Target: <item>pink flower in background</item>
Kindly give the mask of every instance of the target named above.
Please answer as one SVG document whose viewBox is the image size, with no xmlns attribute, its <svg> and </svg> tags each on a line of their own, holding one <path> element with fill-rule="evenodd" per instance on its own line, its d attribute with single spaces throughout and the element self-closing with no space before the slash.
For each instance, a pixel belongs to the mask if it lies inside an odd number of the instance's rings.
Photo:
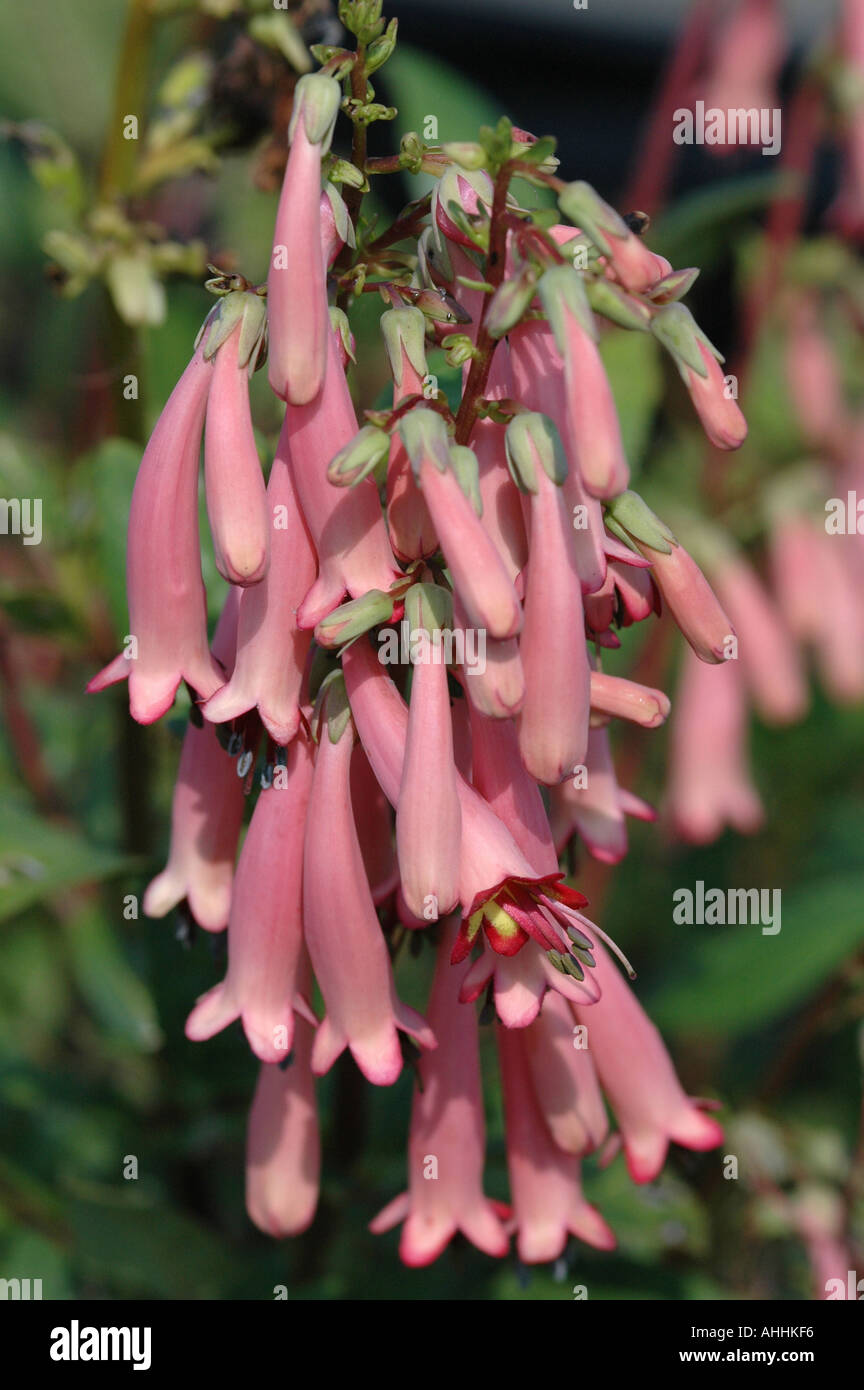
<svg viewBox="0 0 864 1390">
<path fill-rule="evenodd" d="M 413 1100 L 408 1153 L 408 1191 L 391 1201 L 369 1226 L 378 1235 L 404 1220 L 399 1253 L 406 1264 L 415 1268 L 436 1260 L 457 1231 L 462 1231 L 474 1245 L 491 1256 L 506 1254 L 509 1243 L 502 1219 L 507 1210 L 483 1196 L 485 1126 L 475 1011 L 459 1002 L 459 990 L 466 968 L 449 965 L 456 927 L 444 922 L 437 952 L 437 964 L 427 1011 L 429 1023 L 440 1041 L 436 1050 L 421 1057 Z"/>
<path fill-rule="evenodd" d="M 685 840 L 705 844 L 715 839 L 727 824 L 742 833 L 752 833 L 763 823 L 763 807 L 751 780 L 747 759 L 747 728 L 746 699 L 739 662 L 731 661 L 719 667 L 709 667 L 687 651 L 676 697 L 676 712 L 672 724 L 670 773 L 667 806 L 671 822 Z"/>
</svg>

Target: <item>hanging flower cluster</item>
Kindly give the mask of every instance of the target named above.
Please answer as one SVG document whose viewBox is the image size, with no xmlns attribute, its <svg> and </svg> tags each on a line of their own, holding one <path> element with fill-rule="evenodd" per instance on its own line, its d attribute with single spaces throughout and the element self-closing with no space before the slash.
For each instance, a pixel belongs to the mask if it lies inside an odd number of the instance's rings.
<svg viewBox="0 0 864 1390">
<path fill-rule="evenodd" d="M 608 863 L 626 853 L 625 814 L 651 820 L 654 811 L 615 781 L 607 730 L 616 718 L 656 729 L 670 712 L 665 694 L 602 670 L 620 628 L 650 620 L 665 603 L 700 663 L 723 663 L 736 631 L 694 560 L 634 491 L 599 341 L 610 325 L 655 336 L 670 351 L 710 440 L 723 449 L 739 446 L 747 430 L 712 346 L 679 299 L 694 279 L 647 249 L 643 217 L 622 218 L 586 184 L 558 178 L 553 144 L 501 123 L 474 143 L 427 148 L 408 135 L 393 159 L 365 159 L 365 125 L 381 113 L 367 80 L 396 40 L 372 0 L 345 7 L 358 47 L 321 52 L 322 70 L 298 81 L 266 290 L 220 275 L 208 283 L 219 299 L 145 449 L 132 501 L 128 550 L 130 634 L 125 651 L 90 683 L 93 691 L 128 677 L 131 714 L 144 724 L 162 717 L 185 681 L 193 700 L 174 799 L 169 864 L 147 889 L 145 911 L 158 918 L 183 902 L 201 929 L 228 934 L 227 975 L 191 1009 L 186 1036 L 203 1041 L 239 1018 L 261 1069 L 249 1125 L 247 1199 L 252 1220 L 274 1236 L 301 1232 L 315 1215 L 320 1157 L 314 1083 L 346 1049 L 372 1085 L 395 1083 L 407 1057 L 417 1070 L 405 1189 L 372 1223 L 377 1232 L 402 1222 L 401 1257 L 414 1266 L 434 1260 L 458 1230 L 489 1254 L 503 1256 L 514 1232 L 523 1261 L 556 1259 L 570 1234 L 606 1250 L 615 1237 L 581 1192 L 581 1157 L 623 1151 L 634 1182 L 656 1178 L 671 1140 L 700 1151 L 720 1143 L 719 1125 L 684 1093 L 663 1045 L 558 861 L 573 833 Z M 358 421 L 345 372 L 356 350 L 343 306 L 371 289 L 386 303 L 379 324 L 393 383 L 392 403 Z M 511 1205 L 483 1195 L 484 1129 L 476 1000 L 497 1031 L 506 1118 Z M 436 174 L 437 185 L 376 237 L 357 215 L 368 174 L 412 170 Z M 266 354 L 270 386 L 286 407 L 266 487 L 253 436 L 247 379 Z M 202 434 L 207 510 L 218 569 L 232 587 L 211 645 L 208 639 L 196 502 Z M 406 940 L 431 942 L 437 960 L 425 1017 L 399 998 L 393 967 Z M 463 376 L 458 402 L 451 405 L 427 370 L 427 344 L 442 345 Z M 557 213 L 519 206 L 513 179 L 554 191 Z M 329 153 L 339 109 L 354 122 L 353 163 Z M 748 612 L 746 585 L 733 566 L 723 592 L 735 614 Z M 244 807 L 258 754 L 259 791 L 235 868 Z"/>
</svg>

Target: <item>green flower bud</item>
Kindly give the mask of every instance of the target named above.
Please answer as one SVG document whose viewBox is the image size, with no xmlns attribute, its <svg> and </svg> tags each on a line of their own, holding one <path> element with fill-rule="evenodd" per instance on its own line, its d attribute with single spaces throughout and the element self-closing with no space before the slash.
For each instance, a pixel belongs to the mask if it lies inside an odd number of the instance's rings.
<svg viewBox="0 0 864 1390">
<path fill-rule="evenodd" d="M 558 201 L 561 211 L 576 225 L 587 234 L 604 255 L 612 254 L 608 236 L 626 239 L 630 234 L 626 224 L 619 214 L 600 197 L 591 185 L 582 180 L 568 184 L 559 194 Z"/>
<path fill-rule="evenodd" d="M 642 300 L 610 281 L 602 277 L 588 279 L 585 284 L 587 299 L 592 309 L 618 325 L 630 330 L 649 331 L 652 315 L 652 308 Z"/>
<path fill-rule="evenodd" d="M 414 473 L 418 477 L 423 462 L 428 459 L 439 472 L 444 472 L 451 464 L 447 426 L 441 415 L 431 409 L 419 407 L 404 415 L 398 422 L 398 431 L 408 454 Z"/>
<path fill-rule="evenodd" d="M 335 455 L 328 468 L 328 480 L 337 487 L 352 487 L 365 478 L 389 457 L 390 437 L 387 431 L 371 423 L 361 428 L 354 438 Z"/>
<path fill-rule="evenodd" d="M 289 128 L 289 139 L 293 140 L 298 120 L 302 117 L 307 137 L 311 143 L 320 144 L 323 154 L 329 150 L 336 119 L 341 105 L 342 96 L 340 83 L 321 73 L 307 73 L 299 79 L 294 90 L 294 103 Z"/>
<path fill-rule="evenodd" d="M 315 637 L 321 647 L 328 649 L 343 647 L 378 625 L 390 621 L 393 612 L 394 598 L 383 591 L 374 589 L 359 598 L 346 602 L 318 623 L 315 629 Z"/>
<path fill-rule="evenodd" d="M 571 266 L 557 265 L 544 272 L 538 281 L 537 290 L 546 316 L 552 328 L 558 350 L 563 356 L 566 350 L 567 330 L 567 315 L 574 317 L 595 342 L 598 336 L 582 277 Z"/>
<path fill-rule="evenodd" d="M 524 412 L 514 416 L 508 425 L 505 434 L 505 449 L 511 476 L 522 492 L 536 493 L 538 489 L 536 469 L 538 464 L 556 486 L 561 486 L 567 477 L 568 467 L 566 456 L 558 430 L 552 420 L 539 412 Z"/>
<path fill-rule="evenodd" d="M 673 546 L 678 544 L 673 533 L 653 512 L 636 492 L 628 489 L 608 502 L 605 509 L 607 525 L 611 520 L 618 535 L 622 532 L 626 544 L 630 537 L 664 554 L 670 554 Z"/>
<path fill-rule="evenodd" d="M 680 303 L 672 303 L 657 311 L 649 328 L 673 357 L 683 378 L 687 381 L 686 368 L 690 368 L 703 378 L 707 378 L 708 372 L 699 349 L 700 342 L 721 362 L 724 360 L 698 326 L 689 309 Z"/>
<path fill-rule="evenodd" d="M 239 326 L 238 366 L 246 367 L 250 376 L 263 361 L 266 354 L 267 330 L 266 304 L 262 297 L 251 291 L 230 291 L 221 297 L 206 319 L 196 339 L 196 347 L 203 342 L 203 355 L 208 361 Z"/>
<path fill-rule="evenodd" d="M 486 162 L 486 153 L 482 145 L 476 142 L 445 142 L 441 148 L 444 155 L 463 169 L 476 170 L 483 168 Z"/>
<path fill-rule="evenodd" d="M 312 731 L 316 741 L 320 743 L 324 726 L 332 743 L 337 744 L 349 727 L 353 738 L 353 723 L 343 675 L 340 669 L 330 673 L 323 682 L 318 694 L 312 719 Z"/>
<path fill-rule="evenodd" d="M 366 55 L 366 68 L 367 74 L 371 74 L 383 65 L 392 55 L 395 49 L 397 39 L 398 19 L 391 20 L 383 34 L 373 40 L 369 45 Z"/>
<path fill-rule="evenodd" d="M 450 458 L 452 469 L 461 489 L 471 503 L 477 516 L 482 516 L 483 507 L 479 486 L 479 465 L 475 454 L 468 446 L 452 445 L 450 449 Z"/>
<path fill-rule="evenodd" d="M 437 631 L 453 629 L 453 606 L 451 593 L 441 586 L 429 584 L 416 584 L 409 589 L 405 598 L 405 616 L 409 623 L 411 633 L 422 629 L 431 636 Z"/>
<path fill-rule="evenodd" d="M 537 282 L 537 272 L 529 262 L 523 262 L 513 277 L 500 285 L 493 295 L 488 308 L 485 322 L 488 331 L 494 339 L 501 339 L 517 325 L 535 297 Z"/>
<path fill-rule="evenodd" d="M 392 376 L 397 387 L 401 387 L 403 371 L 403 352 L 421 379 L 427 375 L 425 343 L 426 321 L 423 312 L 418 307 L 405 307 L 386 310 L 381 316 L 380 323 Z"/>
</svg>

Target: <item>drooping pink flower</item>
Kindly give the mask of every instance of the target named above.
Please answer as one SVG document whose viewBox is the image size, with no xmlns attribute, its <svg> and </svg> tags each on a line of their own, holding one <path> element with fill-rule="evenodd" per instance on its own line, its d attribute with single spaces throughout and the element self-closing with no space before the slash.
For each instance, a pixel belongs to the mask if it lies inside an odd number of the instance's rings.
<svg viewBox="0 0 864 1390">
<path fill-rule="evenodd" d="M 459 989 L 466 968 L 449 963 L 457 926 L 452 921 L 443 926 L 427 1013 L 429 1022 L 439 1040 L 438 1049 L 421 1057 L 414 1094 L 408 1152 L 408 1190 L 388 1204 L 369 1226 L 375 1234 L 385 1232 L 404 1219 L 399 1252 L 406 1265 L 419 1268 L 435 1260 L 459 1230 L 478 1248 L 491 1256 L 504 1256 L 510 1244 L 501 1219 L 502 1206 L 487 1199 L 483 1192 L 485 1125 L 479 1060 L 477 1020 L 473 1007 L 459 1003 Z"/>
<path fill-rule="evenodd" d="M 552 1139 L 532 1088 L 523 1032 L 499 1027 L 497 1031 L 506 1118 L 507 1158 L 519 1258 L 528 1264 L 553 1261 L 561 1255 L 571 1234 L 597 1249 L 612 1250 L 616 1239 L 598 1211 L 586 1201 L 581 1188 L 579 1159 L 560 1149 Z"/>
<path fill-rule="evenodd" d="M 339 354 L 336 333 L 329 332 L 329 365 L 326 382 L 320 396 L 309 405 L 288 405 L 276 457 L 289 459 L 297 494 L 318 555 L 319 576 L 298 610 L 298 627 L 311 629 L 338 606 L 347 589 L 352 598 L 360 598 L 371 589 L 388 590 L 401 575 L 391 550 L 375 484 L 368 478 L 350 489 L 337 488 L 328 480 L 327 469 L 333 458 L 357 433 L 357 421 Z"/>
<path fill-rule="evenodd" d="M 618 677 L 592 669 L 590 676 L 590 699 L 592 712 L 604 716 L 623 718 L 647 728 L 656 728 L 663 724 L 668 716 L 671 706 L 669 699 L 662 691 L 645 686 L 622 677 Z"/>
<path fill-rule="evenodd" d="M 776 82 L 784 57 L 786 45 L 785 25 L 778 0 L 741 0 L 731 16 L 718 26 L 711 69 L 707 76 L 704 93 L 705 109 L 770 111 L 778 106 Z M 711 154 L 725 154 L 736 148 L 732 143 L 706 145 Z M 757 132 L 753 144 L 762 139 Z"/>
<path fill-rule="evenodd" d="M 271 386 L 278 396 L 298 406 L 310 402 L 320 393 L 328 365 L 327 345 L 330 325 L 321 230 L 321 158 L 328 148 L 341 101 L 341 89 L 337 81 L 319 72 L 301 77 L 295 89 L 290 132 L 291 146 L 276 217 L 273 250 L 268 278 L 269 349 L 268 373 Z"/>
<path fill-rule="evenodd" d="M 235 859 L 245 801 L 242 780 L 237 776 L 235 760 L 223 749 L 211 725 L 200 728 L 190 722 L 185 734 L 172 801 L 170 853 L 165 869 L 150 883 L 143 897 L 143 910 L 149 917 L 162 918 L 185 898 L 195 922 L 207 931 L 219 932 L 227 927 Z M 213 653 L 229 673 L 233 665 L 238 621 L 239 591 L 231 590 L 214 636 Z"/>
<path fill-rule="evenodd" d="M 560 994 L 550 990 L 545 996 L 538 1018 L 524 1032 L 525 1052 L 533 1091 L 553 1141 L 565 1153 L 580 1157 L 592 1153 L 601 1146 L 608 1132 L 608 1119 L 594 1064 L 588 1046 L 581 1046 L 585 1029 L 575 1024 L 570 1006 Z"/>
<path fill-rule="evenodd" d="M 399 883 L 399 869 L 395 851 L 392 809 L 376 779 L 361 744 L 357 742 L 353 751 L 351 771 L 351 804 L 362 809 L 355 822 L 368 883 L 376 907 L 384 902 L 397 890 Z"/>
<path fill-rule="evenodd" d="M 432 410 L 419 407 L 401 419 L 399 428 L 451 573 L 455 589 L 473 626 L 485 629 L 492 638 L 505 639 L 515 636 L 521 627 L 522 615 L 519 601 L 503 560 L 457 476 L 449 452 L 445 425 L 441 416 Z"/>
<path fill-rule="evenodd" d="M 349 719 L 335 743 L 326 720 L 322 718 L 308 813 L 303 868 L 303 916 L 305 937 L 327 1012 L 317 1031 L 312 1056 L 312 1071 L 323 1075 L 347 1046 L 367 1080 L 379 1085 L 393 1084 L 403 1068 L 397 1027 L 408 1033 L 424 1048 L 435 1047 L 435 1036 L 426 1021 L 397 998 L 387 949 L 365 875 L 350 797 L 350 774 L 354 727 Z"/>
<path fill-rule="evenodd" d="M 533 471 L 536 490 L 529 494 L 531 544 L 520 655 L 525 673 L 525 695 L 518 718 L 520 752 L 527 769 L 539 782 L 553 786 L 584 759 L 588 735 L 590 675 L 584 629 L 580 580 L 572 541 L 573 531 L 562 488 L 553 481 L 537 460 Z M 542 421 L 544 416 L 517 417 L 514 426 L 529 418 Z"/>
<path fill-rule="evenodd" d="M 203 707 L 204 716 L 215 723 L 227 722 L 256 707 L 269 736 L 281 746 L 290 742 L 299 727 L 301 686 L 312 634 L 297 627 L 297 610 L 314 581 L 316 572 L 315 552 L 299 507 L 284 436 L 270 473 L 265 503 L 269 515 L 270 543 L 270 565 L 265 579 L 241 595 L 236 666 L 230 679 Z"/>
<path fill-rule="evenodd" d="M 249 401 L 247 367 L 240 365 L 238 358 L 242 330 L 239 324 L 213 355 L 212 385 L 208 396 L 205 433 L 205 486 L 208 512 L 217 568 L 226 580 L 235 585 L 245 586 L 258 584 L 266 572 L 269 561 L 269 531 L 264 479 L 254 437 Z"/>
<path fill-rule="evenodd" d="M 308 740 L 297 737 L 289 747 L 284 774 L 260 793 L 238 863 L 228 931 L 228 969 L 225 980 L 201 997 L 186 1022 L 186 1036 L 193 1041 L 205 1040 L 240 1018 L 253 1053 L 266 1063 L 278 1063 L 290 1053 L 293 1039 L 297 976 L 302 945 L 301 876 L 304 830 L 312 776 L 312 760 Z"/>
<path fill-rule="evenodd" d="M 682 545 L 673 543 L 668 555 L 639 541 L 640 552 L 652 562 L 651 576 L 679 629 L 701 661 L 716 663 L 724 661 L 731 650 L 730 641 L 735 635 L 734 629 L 710 585 L 699 567 Z"/>
<path fill-rule="evenodd" d="M 571 518 L 575 555 L 583 593 L 596 592 L 603 584 L 606 574 L 605 535 L 600 502 L 587 491 L 581 470 L 579 441 L 575 434 L 575 421 L 569 406 L 564 363 L 557 349 L 553 333 L 547 322 L 527 319 L 511 333 L 509 340 L 515 394 L 525 406 L 548 416 L 553 420 L 562 439 L 568 462 L 567 476 L 562 486 L 567 510 Z"/>
<path fill-rule="evenodd" d="M 594 951 L 602 998 L 588 1009 L 574 1005 L 575 1018 L 586 1028 L 589 1050 L 602 1086 L 619 1124 L 630 1177 L 637 1183 L 653 1181 L 662 1169 L 670 1140 L 696 1151 L 712 1149 L 722 1142 L 722 1128 L 685 1095 L 659 1033 L 642 1009 L 615 963 L 598 942 Z"/>
<path fill-rule="evenodd" d="M 715 447 L 724 450 L 733 450 L 740 447 L 747 435 L 747 423 L 727 382 L 720 363 L 711 351 L 700 340 L 698 347 L 707 374 L 703 376 L 688 365 L 684 367 L 682 374 L 690 396 L 708 438 Z"/>
<path fill-rule="evenodd" d="M 198 514 L 198 472 L 202 427 L 214 368 L 197 349 L 162 411 L 144 452 L 132 496 L 127 541 L 127 588 L 131 642 L 124 651 L 87 684 L 91 693 L 128 677 L 131 716 L 144 725 L 155 721 L 170 708 L 180 681 L 185 679 L 201 699 L 209 698 L 224 682 L 224 674 L 208 649 L 206 596 L 201 572 Z"/>
<path fill-rule="evenodd" d="M 465 669 L 463 684 L 467 697 L 474 707 L 493 718 L 506 718 L 517 713 L 523 703 L 525 692 L 525 679 L 517 638 L 500 641 L 487 638 L 485 645 L 485 660 L 478 659 Z M 458 596 L 454 594 L 454 632 L 461 634 L 466 652 L 472 633 L 477 631 L 472 629 Z"/>
<path fill-rule="evenodd" d="M 849 543 L 855 544 L 856 537 L 830 536 L 808 516 L 791 513 L 775 518 L 768 543 L 773 593 L 791 636 L 814 649 L 821 678 L 832 700 L 855 702 L 864 696 L 864 624 L 859 603 L 856 572 L 849 562 Z"/>
<path fill-rule="evenodd" d="M 403 897 L 408 908 L 415 915 L 433 920 L 450 912 L 458 901 L 461 822 L 446 663 L 442 646 L 435 641 L 434 616 L 424 611 L 430 605 L 422 601 L 412 607 L 420 626 L 412 628 L 412 646 L 418 646 L 414 659 L 406 743 L 396 815 L 396 838 Z M 406 602 L 406 612 L 411 602 L 413 590 Z M 425 640 L 414 643 L 415 635 Z"/>
<path fill-rule="evenodd" d="M 839 448 L 850 429 L 839 364 L 824 326 L 821 301 L 814 295 L 801 295 L 795 299 L 790 310 L 789 331 L 785 347 L 785 364 L 789 394 L 804 435 L 810 444 L 829 449 Z"/>
<path fill-rule="evenodd" d="M 730 556 L 718 562 L 713 577 L 721 602 L 731 618 L 738 636 L 738 654 L 745 682 L 762 717 L 769 722 L 783 725 L 802 718 L 808 704 L 808 690 L 800 655 L 777 608 L 752 567 L 742 556 Z"/>
<path fill-rule="evenodd" d="M 676 710 L 671 729 L 670 772 L 667 807 L 674 829 L 687 841 L 700 844 L 714 841 L 727 824 L 744 834 L 758 830 L 763 818 L 763 809 L 748 769 L 746 703 L 740 664 L 733 661 L 711 668 L 686 651 L 676 694 Z"/>
<path fill-rule="evenodd" d="M 297 1018 L 292 1057 L 288 1065 L 262 1064 L 248 1120 L 246 1159 L 246 1207 L 251 1220 L 266 1234 L 276 1237 L 297 1236 L 307 1229 L 314 1217 L 318 1199 L 320 1172 L 320 1139 L 314 1080 L 310 1066 L 314 1032 L 307 1019 Z M 307 961 L 301 961 L 299 977 L 305 994 L 311 990 L 311 973 Z"/>
<path fill-rule="evenodd" d="M 656 819 L 656 812 L 647 803 L 618 786 L 606 727 L 590 730 L 583 774 L 565 779 L 551 794 L 557 845 L 564 846 L 575 831 L 579 835 L 592 857 L 605 864 L 619 863 L 626 854 L 628 848 L 625 814 L 649 821 Z"/>
<path fill-rule="evenodd" d="M 386 484 L 386 504 L 387 524 L 394 551 L 401 561 L 408 562 L 432 555 L 438 550 L 438 540 L 425 500 L 416 483 L 406 449 L 398 432 L 392 433 Z M 381 320 L 394 380 L 393 408 L 412 395 L 423 395 L 427 373 L 424 347 L 425 319 L 420 309 L 409 307 L 386 311 Z"/>
</svg>

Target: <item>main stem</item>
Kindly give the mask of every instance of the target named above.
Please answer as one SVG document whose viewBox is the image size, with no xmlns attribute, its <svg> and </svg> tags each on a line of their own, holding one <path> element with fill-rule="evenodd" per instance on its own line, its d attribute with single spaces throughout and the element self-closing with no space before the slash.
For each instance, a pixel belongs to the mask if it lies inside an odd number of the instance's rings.
<svg viewBox="0 0 864 1390">
<path fill-rule="evenodd" d="M 497 341 L 491 337 L 486 324 L 488 308 L 492 295 L 488 292 L 484 300 L 474 354 L 456 420 L 455 443 L 467 445 L 477 417 L 479 404 L 485 390 Z M 512 172 L 512 164 L 508 161 L 499 171 L 495 182 L 490 223 L 490 244 L 486 264 L 485 280 L 496 290 L 503 281 L 506 268 L 506 226 L 504 216 L 506 209 L 506 199 Z"/>
</svg>

